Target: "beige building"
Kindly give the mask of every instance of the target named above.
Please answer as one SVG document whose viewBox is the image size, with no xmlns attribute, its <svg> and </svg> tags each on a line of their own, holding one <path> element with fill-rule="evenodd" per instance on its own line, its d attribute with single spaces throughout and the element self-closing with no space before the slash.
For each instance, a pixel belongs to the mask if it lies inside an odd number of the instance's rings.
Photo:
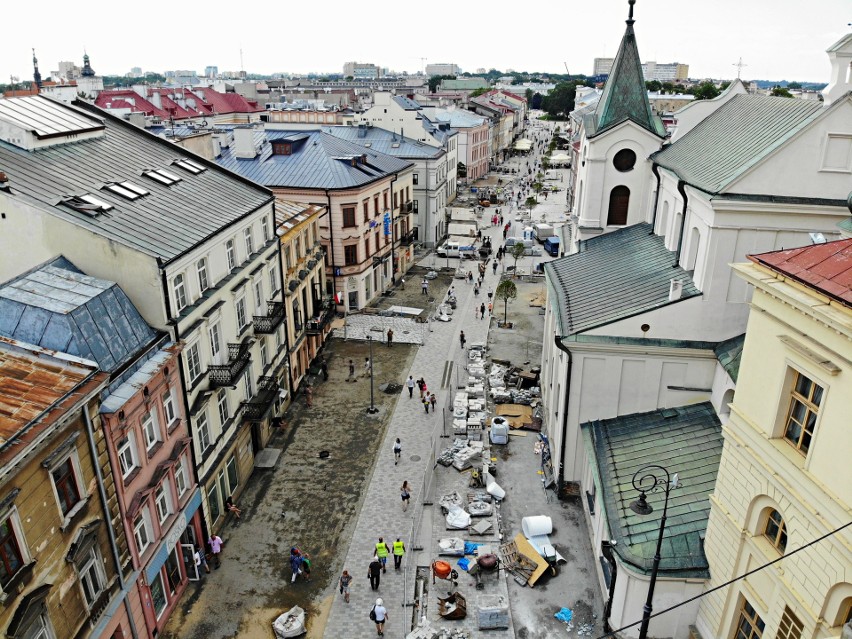
<svg viewBox="0 0 852 639">
<path fill-rule="evenodd" d="M 852 238 L 833 242 L 751 256 L 751 263 L 733 266 L 738 275 L 755 288 L 736 392 L 728 421 L 723 430 L 725 442 L 714 493 L 705 544 L 711 575 L 708 590 L 753 570 L 748 576 L 702 598 L 696 628 L 704 638 L 757 639 L 775 637 L 785 639 L 839 637 L 852 617 L 852 469 L 852 431 L 849 426 L 852 409 Z"/>
</svg>

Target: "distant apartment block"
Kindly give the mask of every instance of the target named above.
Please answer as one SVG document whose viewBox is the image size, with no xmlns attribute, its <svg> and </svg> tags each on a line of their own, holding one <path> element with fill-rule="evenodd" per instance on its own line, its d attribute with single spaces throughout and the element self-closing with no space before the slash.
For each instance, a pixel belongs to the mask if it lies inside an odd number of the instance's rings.
<svg viewBox="0 0 852 639">
<path fill-rule="evenodd" d="M 343 71 L 344 76 L 347 77 L 351 76 L 356 79 L 375 79 L 383 76 L 381 68 L 376 65 L 368 63 L 348 62 L 344 64 Z"/>
<path fill-rule="evenodd" d="M 669 63 L 658 63 L 654 61 L 649 61 L 642 64 L 642 69 L 643 75 L 646 80 L 657 80 L 662 82 L 686 80 L 688 77 L 689 65 L 683 64 L 677 62 Z M 609 74 L 615 58 L 594 58 L 593 75 Z"/>
<path fill-rule="evenodd" d="M 461 71 L 457 64 L 450 63 L 437 63 L 433 64 L 427 64 L 425 68 L 425 72 L 427 76 L 444 75 L 458 75 Z"/>
<path fill-rule="evenodd" d="M 210 78 L 214 78 L 218 77 L 219 72 L 218 70 L 218 66 L 206 66 L 204 73 L 205 77 Z"/>
<path fill-rule="evenodd" d="M 595 58 L 593 65 L 593 71 L 592 75 L 610 74 L 611 69 L 615 58 Z"/>
</svg>

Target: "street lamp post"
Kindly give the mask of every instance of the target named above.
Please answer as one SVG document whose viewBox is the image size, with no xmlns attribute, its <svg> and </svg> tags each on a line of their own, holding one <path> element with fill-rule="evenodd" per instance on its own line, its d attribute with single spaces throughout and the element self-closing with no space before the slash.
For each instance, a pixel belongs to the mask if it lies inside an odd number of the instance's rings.
<svg viewBox="0 0 852 639">
<path fill-rule="evenodd" d="M 374 404 L 374 383 L 373 350 L 372 344 L 373 340 L 372 335 L 368 335 L 367 337 L 369 344 L 370 362 L 370 406 L 367 410 L 368 414 L 376 414 L 378 411 Z"/>
<path fill-rule="evenodd" d="M 677 485 L 677 473 L 672 477 L 666 469 L 658 465 L 647 465 L 636 472 L 632 479 L 633 487 L 640 492 L 640 497 L 629 505 L 630 509 L 638 515 L 649 515 L 654 509 L 647 503 L 646 494 L 661 489 L 665 490 L 665 499 L 651 575 L 647 599 L 643 609 L 643 616 L 638 639 L 646 639 L 652 610 L 652 603 L 658 571 L 661 560 L 661 546 L 665 529 L 670 491 Z"/>
</svg>

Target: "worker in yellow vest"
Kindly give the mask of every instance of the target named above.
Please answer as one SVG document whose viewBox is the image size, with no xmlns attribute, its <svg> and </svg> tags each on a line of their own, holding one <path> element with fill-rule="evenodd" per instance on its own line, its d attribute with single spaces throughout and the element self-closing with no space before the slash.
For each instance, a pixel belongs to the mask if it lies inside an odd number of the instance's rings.
<svg viewBox="0 0 852 639">
<path fill-rule="evenodd" d="M 394 566 L 396 570 L 400 569 L 403 556 L 405 552 L 405 547 L 403 542 L 398 538 L 393 544 Z"/>
<path fill-rule="evenodd" d="M 388 556 L 390 552 L 390 548 L 385 541 L 384 543 L 383 537 L 379 537 L 378 543 L 376 545 L 376 555 L 378 559 L 382 566 L 383 573 L 386 573 L 386 565 Z"/>
</svg>

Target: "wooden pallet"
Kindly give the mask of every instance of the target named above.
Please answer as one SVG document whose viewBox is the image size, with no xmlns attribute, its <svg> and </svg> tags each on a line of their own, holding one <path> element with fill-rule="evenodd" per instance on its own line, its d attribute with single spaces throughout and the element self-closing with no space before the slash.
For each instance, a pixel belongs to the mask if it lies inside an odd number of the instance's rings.
<svg viewBox="0 0 852 639">
<path fill-rule="evenodd" d="M 519 552 L 516 542 L 512 541 L 500 546 L 500 553 L 503 567 L 516 577 L 519 583 L 525 585 L 533 575 L 537 567 L 534 562 Z"/>
</svg>

